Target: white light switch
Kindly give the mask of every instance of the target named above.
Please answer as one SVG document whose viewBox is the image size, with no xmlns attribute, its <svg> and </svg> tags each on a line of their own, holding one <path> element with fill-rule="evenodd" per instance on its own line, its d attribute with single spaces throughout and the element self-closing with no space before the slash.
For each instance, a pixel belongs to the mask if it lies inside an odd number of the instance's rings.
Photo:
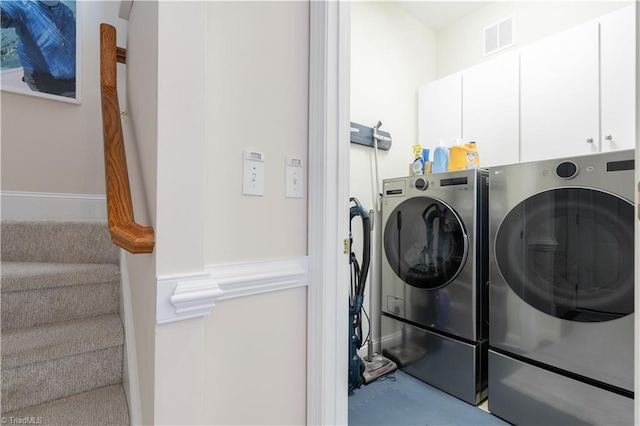
<svg viewBox="0 0 640 426">
<path fill-rule="evenodd" d="M 304 179 L 303 181 L 304 170 L 301 159 L 287 157 L 285 167 L 285 197 L 290 198 L 303 198 L 303 189 Z"/>
<path fill-rule="evenodd" d="M 264 154 L 252 151 L 245 151 L 244 154 L 243 181 L 243 195 L 264 196 Z"/>
</svg>

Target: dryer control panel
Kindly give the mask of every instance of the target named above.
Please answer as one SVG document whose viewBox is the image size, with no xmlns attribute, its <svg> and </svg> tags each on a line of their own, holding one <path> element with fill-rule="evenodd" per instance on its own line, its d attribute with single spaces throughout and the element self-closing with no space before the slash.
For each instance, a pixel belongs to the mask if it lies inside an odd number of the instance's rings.
<svg viewBox="0 0 640 426">
<path fill-rule="evenodd" d="M 406 188 L 406 179 L 400 180 L 384 181 L 383 192 L 383 197 L 401 197 L 405 196 Z"/>
</svg>

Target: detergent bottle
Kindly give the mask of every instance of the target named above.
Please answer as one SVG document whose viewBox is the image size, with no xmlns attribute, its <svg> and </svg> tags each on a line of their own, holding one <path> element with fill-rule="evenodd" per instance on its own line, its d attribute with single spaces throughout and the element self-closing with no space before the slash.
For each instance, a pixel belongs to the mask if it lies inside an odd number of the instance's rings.
<svg viewBox="0 0 640 426">
<path fill-rule="evenodd" d="M 453 146 L 450 151 L 450 159 L 448 169 L 450 171 L 464 170 L 479 167 L 479 158 L 477 150 L 477 146 L 475 142 L 471 142 L 464 144 L 460 143 Z"/>
<path fill-rule="evenodd" d="M 424 174 L 428 174 L 432 173 L 432 163 L 430 160 L 430 149 L 426 148 L 423 148 L 422 153 L 423 164 Z"/>
<path fill-rule="evenodd" d="M 479 168 L 480 164 L 479 158 L 479 154 L 477 149 L 477 145 L 475 141 L 472 141 L 467 144 L 469 151 L 467 154 L 467 168 Z"/>
<path fill-rule="evenodd" d="M 424 160 L 422 156 L 422 146 L 418 144 L 413 146 L 414 158 L 415 156 L 412 166 L 411 171 L 411 175 L 419 175 L 424 174 Z"/>
<path fill-rule="evenodd" d="M 432 167 L 432 173 L 439 173 L 448 171 L 449 155 L 449 148 L 445 147 L 443 141 L 439 141 L 439 146 L 435 148 L 434 153 Z"/>
</svg>

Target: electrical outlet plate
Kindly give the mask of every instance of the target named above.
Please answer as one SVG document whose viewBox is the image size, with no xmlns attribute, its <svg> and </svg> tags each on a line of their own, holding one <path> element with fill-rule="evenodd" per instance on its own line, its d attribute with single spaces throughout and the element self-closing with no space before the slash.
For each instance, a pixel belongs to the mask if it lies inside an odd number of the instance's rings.
<svg viewBox="0 0 640 426">
<path fill-rule="evenodd" d="M 302 160 L 297 158 L 287 157 L 285 163 L 285 198 L 303 198 L 303 190 L 304 178 L 303 180 L 304 170 Z"/>
<path fill-rule="evenodd" d="M 243 195 L 264 196 L 264 154 L 259 152 L 251 151 L 244 151 L 243 180 Z"/>
</svg>

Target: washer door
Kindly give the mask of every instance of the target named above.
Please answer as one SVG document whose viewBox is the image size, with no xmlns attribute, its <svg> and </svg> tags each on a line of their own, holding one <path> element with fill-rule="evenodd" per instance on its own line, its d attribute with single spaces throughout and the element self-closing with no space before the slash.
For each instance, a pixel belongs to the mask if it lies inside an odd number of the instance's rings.
<svg viewBox="0 0 640 426">
<path fill-rule="evenodd" d="M 498 229 L 495 242 L 495 255 L 498 267 L 505 280 L 514 292 L 527 303 L 538 310 L 558 318 L 582 322 L 599 322 L 619 318 L 634 312 L 634 207 L 630 202 L 608 193 L 586 188 L 562 188 L 543 192 L 526 199 L 509 212 Z"/>
<path fill-rule="evenodd" d="M 422 289 L 435 289 L 445 286 L 455 278 L 464 266 L 468 250 L 468 237 L 461 221 L 453 209 L 442 201 L 428 197 L 415 197 L 402 202 L 393 210 L 387 220 L 384 232 L 384 248 L 389 265 L 396 275 L 407 284 Z"/>
</svg>

